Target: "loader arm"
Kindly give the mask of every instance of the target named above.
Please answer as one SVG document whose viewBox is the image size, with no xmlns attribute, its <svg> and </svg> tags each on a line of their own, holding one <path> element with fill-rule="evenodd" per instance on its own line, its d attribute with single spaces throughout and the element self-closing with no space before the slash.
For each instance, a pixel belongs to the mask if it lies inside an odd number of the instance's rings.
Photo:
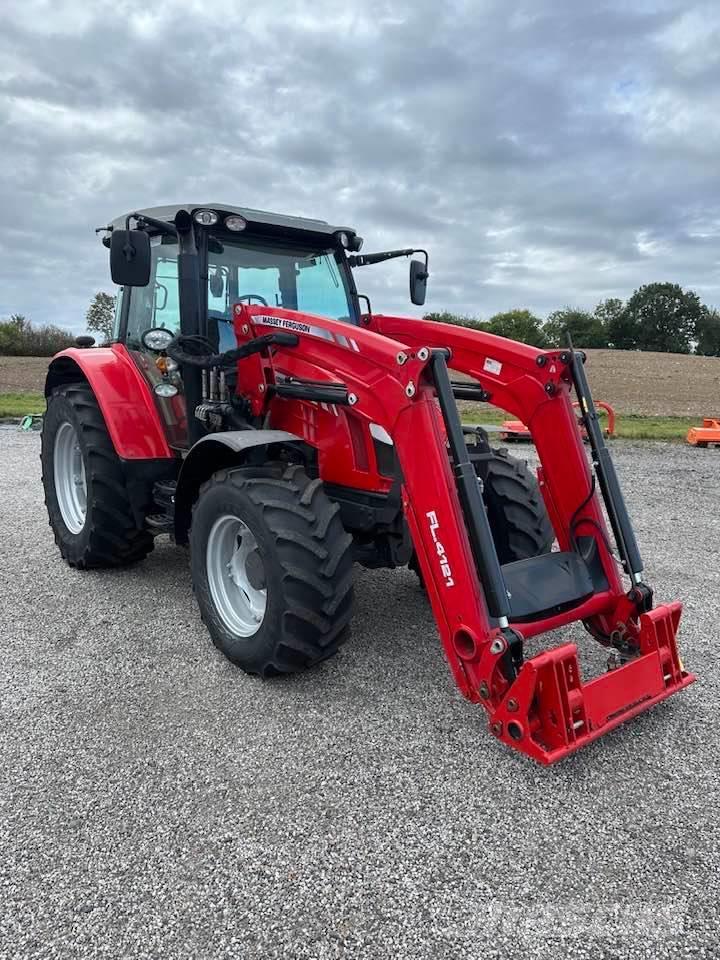
<svg viewBox="0 0 720 960">
<path fill-rule="evenodd" d="M 271 399 L 289 385 L 279 371 L 294 371 L 291 387 L 311 404 L 331 395 L 364 430 L 379 426 L 392 438 L 401 473 L 402 503 L 447 659 L 462 695 L 486 708 L 492 731 L 500 740 L 543 763 L 554 762 L 693 681 L 680 665 L 675 639 L 681 611 L 679 602 L 651 608 L 652 593 L 635 577 L 626 588 L 611 549 L 611 540 L 572 406 L 573 354 L 560 351 L 544 352 L 491 335 L 403 318 L 374 317 L 371 330 L 284 309 L 235 305 L 235 328 L 239 343 L 282 328 L 298 334 L 297 347 L 277 347 L 266 357 L 256 355 L 238 364 L 238 383 L 256 415 L 269 414 Z M 447 365 L 473 376 L 487 400 L 519 416 L 531 429 L 542 465 L 540 480 L 561 551 L 500 567 L 476 478 L 470 467 Z M 609 672 L 583 684 L 575 644 L 566 643 L 525 661 L 523 639 L 576 621 L 585 622 L 600 641 L 620 648 Z"/>
</svg>

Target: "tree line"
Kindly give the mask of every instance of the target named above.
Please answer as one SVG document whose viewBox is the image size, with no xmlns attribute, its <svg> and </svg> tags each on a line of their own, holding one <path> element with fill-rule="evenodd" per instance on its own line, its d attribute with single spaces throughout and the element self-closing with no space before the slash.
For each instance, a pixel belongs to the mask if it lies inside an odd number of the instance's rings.
<svg viewBox="0 0 720 960">
<path fill-rule="evenodd" d="M 576 347 L 606 348 L 720 356 L 720 312 L 703 304 L 696 293 L 671 283 L 652 283 L 641 287 L 625 302 L 617 298 L 604 299 L 591 311 L 568 307 L 553 312 L 544 320 L 523 308 L 498 313 L 486 320 L 444 311 L 425 314 L 424 319 L 462 325 L 524 342 L 542 348 L 566 346 L 568 331 Z M 16 314 L 0 324 L 0 355 L 29 356 L 50 356 L 74 343 L 74 335 L 54 325 L 36 326 L 21 315 Z M 98 336 L 99 342 L 108 342 L 113 336 L 115 297 L 100 291 L 95 295 L 86 314 L 87 328 Z"/>
<path fill-rule="evenodd" d="M 592 312 L 567 306 L 554 312 L 544 320 L 523 308 L 495 314 L 487 320 L 444 312 L 427 313 L 425 319 L 462 325 L 524 342 L 542 348 L 566 346 L 568 331 L 576 347 L 606 348 L 720 356 L 720 312 L 703 304 L 695 292 L 671 283 L 652 283 L 641 287 L 625 302 L 615 297 L 601 301 Z"/>
<path fill-rule="evenodd" d="M 59 351 L 75 344 L 75 336 L 66 330 L 54 325 L 35 325 L 22 314 L 14 314 L 6 321 L 0 321 L 0 356 L 25 356 L 50 357 Z M 86 314 L 87 329 L 95 334 L 100 343 L 112 340 L 115 308 L 115 297 L 105 292 L 99 292 L 94 297 Z"/>
<path fill-rule="evenodd" d="M 13 314 L 8 320 L 0 323 L 0 356 L 28 356 L 49 357 L 62 350 L 74 344 L 75 339 L 73 335 L 59 327 L 52 325 L 35 325 L 24 316 L 19 314 Z"/>
</svg>

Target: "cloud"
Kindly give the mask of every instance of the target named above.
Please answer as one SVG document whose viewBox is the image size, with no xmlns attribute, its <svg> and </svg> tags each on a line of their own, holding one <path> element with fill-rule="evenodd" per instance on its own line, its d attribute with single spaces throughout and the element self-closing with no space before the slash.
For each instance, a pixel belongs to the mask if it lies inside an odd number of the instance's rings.
<svg viewBox="0 0 720 960">
<path fill-rule="evenodd" d="M 672 280 L 697 289 L 706 301 L 720 304 L 720 205 L 716 175 L 720 128 L 720 13 L 714 5 L 677 0 L 580 4 L 571 0 L 536 0 L 508 5 L 499 1 L 367 0 L 361 5 L 273 0 L 263 5 L 164 1 L 143 7 L 125 0 L 92 3 L 28 0 L 5 11 L 0 43 L 0 317 L 16 312 L 81 331 L 91 295 L 110 286 L 107 255 L 92 230 L 133 207 L 213 199 L 353 224 L 366 239 L 366 250 L 415 245 L 431 250 L 428 308 L 483 314 L 524 305 L 542 314 L 567 303 L 589 306 L 605 295 L 626 297 L 644 281 Z M 379 310 L 419 313 L 407 303 L 406 264 L 395 262 L 358 271 L 357 282 Z"/>
</svg>

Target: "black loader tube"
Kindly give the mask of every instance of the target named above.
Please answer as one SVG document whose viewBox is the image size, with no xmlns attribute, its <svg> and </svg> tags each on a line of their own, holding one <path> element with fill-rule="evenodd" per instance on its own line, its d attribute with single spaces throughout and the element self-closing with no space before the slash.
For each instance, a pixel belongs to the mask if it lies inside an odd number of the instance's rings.
<svg viewBox="0 0 720 960">
<path fill-rule="evenodd" d="M 200 279 L 199 256 L 195 240 L 193 221 L 189 213 L 182 209 L 176 214 L 175 222 L 178 238 L 178 281 L 181 334 L 185 336 L 197 336 L 206 334 L 205 325 L 201 322 L 200 309 Z M 181 368 L 187 411 L 188 442 L 191 446 L 205 434 L 205 428 L 195 416 L 195 409 L 202 399 L 202 388 L 201 371 L 183 362 Z"/>
<path fill-rule="evenodd" d="M 511 610 L 507 590 L 499 561 L 475 469 L 470 461 L 446 363 L 447 352 L 442 349 L 432 350 L 431 369 L 439 403 L 445 424 L 449 445 L 453 460 L 453 472 L 473 556 L 483 588 L 488 611 L 493 618 L 497 619 L 501 628 L 507 628 Z"/>
<path fill-rule="evenodd" d="M 582 355 L 574 350 L 571 338 L 568 333 L 569 356 L 568 360 L 574 385 L 593 456 L 593 463 L 614 535 L 626 573 L 633 578 L 633 583 L 640 583 L 643 569 L 643 563 L 612 458 L 607 448 L 592 397 L 584 368 Z"/>
</svg>

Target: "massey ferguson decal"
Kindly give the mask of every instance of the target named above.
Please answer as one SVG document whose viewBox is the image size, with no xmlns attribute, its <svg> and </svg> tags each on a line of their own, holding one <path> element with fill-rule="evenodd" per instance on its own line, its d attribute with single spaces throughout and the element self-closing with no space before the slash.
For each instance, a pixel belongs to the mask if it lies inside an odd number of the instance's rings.
<svg viewBox="0 0 720 960">
<path fill-rule="evenodd" d="M 448 561 L 445 549 L 438 537 L 439 523 L 435 511 L 430 511 L 425 514 L 429 521 L 431 535 L 435 545 L 439 560 L 441 572 L 445 580 L 445 585 L 449 588 L 455 585 L 452 576 L 452 571 Z"/>
<path fill-rule="evenodd" d="M 252 319 L 255 323 L 299 333 L 307 334 L 328 340 L 332 340 L 333 336 L 331 332 L 321 327 L 308 324 L 304 322 L 291 319 L 265 315 L 254 315 Z"/>
</svg>

